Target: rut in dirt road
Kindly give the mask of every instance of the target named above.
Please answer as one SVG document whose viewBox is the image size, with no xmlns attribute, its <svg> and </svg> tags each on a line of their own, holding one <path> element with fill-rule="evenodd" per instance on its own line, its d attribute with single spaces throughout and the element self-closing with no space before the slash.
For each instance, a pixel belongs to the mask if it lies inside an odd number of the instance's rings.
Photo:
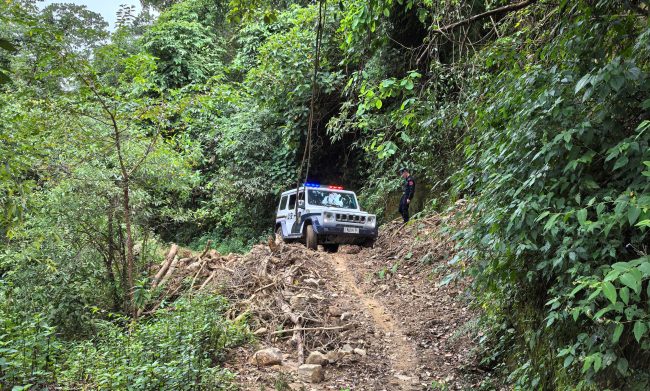
<svg viewBox="0 0 650 391">
<path fill-rule="evenodd" d="M 333 254 L 330 258 L 333 266 L 345 290 L 358 298 L 359 305 L 370 314 L 377 328 L 387 335 L 392 353 L 389 357 L 394 376 L 403 382 L 408 382 L 412 380 L 417 380 L 417 370 L 418 366 L 417 353 L 415 346 L 409 342 L 405 334 L 399 325 L 383 305 L 377 300 L 371 296 L 364 293 L 359 287 L 355 275 L 348 267 L 348 263 L 355 259 L 355 255 Z"/>
</svg>

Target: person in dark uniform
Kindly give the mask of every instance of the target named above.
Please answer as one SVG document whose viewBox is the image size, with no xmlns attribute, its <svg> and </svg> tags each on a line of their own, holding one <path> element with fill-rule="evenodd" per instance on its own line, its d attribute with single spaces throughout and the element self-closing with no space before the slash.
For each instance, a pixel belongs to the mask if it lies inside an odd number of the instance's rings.
<svg viewBox="0 0 650 391">
<path fill-rule="evenodd" d="M 401 168 L 399 171 L 403 179 L 404 177 L 404 186 L 403 184 L 404 193 L 400 201 L 399 207 L 399 211 L 402 216 L 405 224 L 409 221 L 409 207 L 410 203 L 413 198 L 415 190 L 415 183 L 414 179 L 406 168 Z"/>
</svg>

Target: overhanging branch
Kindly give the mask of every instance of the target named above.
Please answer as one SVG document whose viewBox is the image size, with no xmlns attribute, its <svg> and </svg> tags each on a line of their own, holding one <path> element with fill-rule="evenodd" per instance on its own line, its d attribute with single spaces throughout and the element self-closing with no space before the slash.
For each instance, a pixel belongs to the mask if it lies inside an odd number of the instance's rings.
<svg viewBox="0 0 650 391">
<path fill-rule="evenodd" d="M 496 15 L 513 12 L 524 8 L 537 2 L 539 0 L 527 0 L 517 3 L 511 4 L 491 10 L 470 17 L 466 19 L 455 22 L 436 29 L 430 29 L 429 41 L 425 48 L 421 53 L 416 62 L 419 63 L 428 55 L 434 42 L 433 36 L 440 35 L 445 37 L 449 40 L 450 38 L 448 34 L 449 31 L 459 27 L 468 25 L 478 20 L 486 18 L 490 18 Z"/>
<path fill-rule="evenodd" d="M 435 29 L 431 31 L 434 34 L 442 34 L 457 27 L 467 25 L 472 23 L 475 21 L 485 18 L 500 14 L 513 12 L 519 10 L 539 1 L 537 0 L 526 0 L 519 3 L 512 4 L 494 9 L 480 14 L 475 15 L 469 18 Z"/>
</svg>

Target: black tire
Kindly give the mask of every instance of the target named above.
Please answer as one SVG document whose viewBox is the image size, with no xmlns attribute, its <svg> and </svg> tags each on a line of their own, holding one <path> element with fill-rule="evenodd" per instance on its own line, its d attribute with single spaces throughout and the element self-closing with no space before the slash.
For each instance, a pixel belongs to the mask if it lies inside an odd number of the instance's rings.
<svg viewBox="0 0 650 391">
<path fill-rule="evenodd" d="M 332 253 L 336 253 L 337 252 L 339 248 L 339 244 L 324 244 L 323 246 L 326 252 Z"/>
<path fill-rule="evenodd" d="M 313 225 L 307 225 L 305 229 L 306 233 L 305 237 L 306 239 L 306 247 L 312 250 L 313 250 L 317 251 L 318 247 L 318 243 L 317 236 L 312 226 Z"/>
</svg>

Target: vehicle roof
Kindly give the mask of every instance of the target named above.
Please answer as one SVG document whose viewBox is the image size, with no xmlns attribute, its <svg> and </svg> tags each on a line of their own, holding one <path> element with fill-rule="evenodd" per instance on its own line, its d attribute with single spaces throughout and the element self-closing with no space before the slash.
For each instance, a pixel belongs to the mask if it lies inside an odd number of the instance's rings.
<svg viewBox="0 0 650 391">
<path fill-rule="evenodd" d="M 315 187 L 308 187 L 309 190 L 323 190 L 342 193 L 350 193 L 355 195 L 356 197 L 356 193 L 354 191 L 348 190 L 342 189 L 344 190 L 334 189 L 330 189 L 326 187 L 317 188 Z M 290 190 L 285 191 L 281 194 L 282 196 L 297 192 L 295 188 Z M 305 188 L 306 187 L 302 186 L 298 189 L 302 192 Z"/>
</svg>

